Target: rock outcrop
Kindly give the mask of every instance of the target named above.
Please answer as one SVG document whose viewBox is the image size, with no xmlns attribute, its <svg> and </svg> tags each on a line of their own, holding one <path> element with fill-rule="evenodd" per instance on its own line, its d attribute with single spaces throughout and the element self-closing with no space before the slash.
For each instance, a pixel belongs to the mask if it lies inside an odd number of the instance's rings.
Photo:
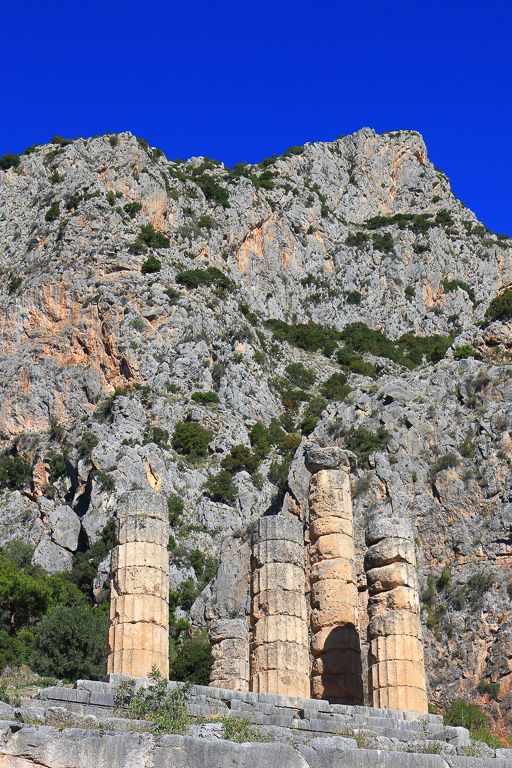
<svg viewBox="0 0 512 768">
<path fill-rule="evenodd" d="M 110 623 L 108 643 L 107 673 L 118 673 L 136 676 L 148 675 L 155 666 L 166 678 L 169 673 L 169 560 L 167 552 L 168 532 L 168 516 L 167 505 L 162 497 L 150 491 L 132 491 L 125 494 L 118 502 L 115 536 L 115 547 L 112 554 L 112 575 L 110 601 Z"/>
<path fill-rule="evenodd" d="M 314 659 L 312 670 L 312 694 L 314 698 L 326 699 L 333 703 L 346 704 L 363 704 L 362 672 L 359 635 L 358 596 L 356 577 L 351 494 L 350 489 L 350 454 L 338 448 L 320 448 L 313 445 L 306 453 L 306 467 L 311 473 L 309 496 L 310 570 L 311 629 L 312 633 L 311 649 Z"/>
<path fill-rule="evenodd" d="M 252 564 L 252 608 L 251 612 L 252 632 L 250 667 L 250 690 L 254 692 L 279 694 L 306 697 L 310 695 L 308 637 L 305 592 L 305 559 L 303 525 L 299 520 L 281 515 L 263 517 L 259 520 L 253 535 Z"/>
<path fill-rule="evenodd" d="M 428 705 L 418 590 L 414 536 L 410 522 L 399 518 L 378 519 L 366 528 L 366 543 L 368 547 L 365 557 L 365 567 L 369 589 L 368 612 L 370 621 L 368 627 L 368 689 L 370 704 L 375 707 L 428 713 Z"/>
</svg>

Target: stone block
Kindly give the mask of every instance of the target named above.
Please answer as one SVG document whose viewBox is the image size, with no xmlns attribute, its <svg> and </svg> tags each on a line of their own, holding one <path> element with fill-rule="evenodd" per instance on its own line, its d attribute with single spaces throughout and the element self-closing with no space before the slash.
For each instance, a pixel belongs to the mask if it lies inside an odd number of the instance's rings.
<svg viewBox="0 0 512 768">
<path fill-rule="evenodd" d="M 371 546 L 367 550 L 364 561 L 364 566 L 366 571 L 378 567 L 389 564 L 400 562 L 407 563 L 416 567 L 416 559 L 414 542 L 403 538 L 385 538 Z"/>
<path fill-rule="evenodd" d="M 312 697 L 331 700 L 332 699 L 346 699 L 347 703 L 354 700 L 363 700 L 363 688 L 361 675 L 346 673 L 341 673 L 339 674 L 324 674 L 320 676 L 312 677 L 311 684 Z"/>
<path fill-rule="evenodd" d="M 387 613 L 379 615 L 371 619 L 368 626 L 368 639 L 372 640 L 377 637 L 381 636 L 400 635 L 409 635 L 420 639 L 422 638 L 421 621 L 419 616 L 405 611 L 390 611 Z"/>
<path fill-rule="evenodd" d="M 266 590 L 255 595 L 252 604 L 252 613 L 253 621 L 271 615 L 288 615 L 300 618 L 304 623 L 307 618 L 307 610 L 304 596 L 304 592 L 283 590 L 277 585 L 272 589 Z"/>
<path fill-rule="evenodd" d="M 386 518 L 378 517 L 368 525 L 365 532 L 365 541 L 367 548 L 386 538 L 400 538 L 412 541 L 414 540 L 414 529 L 409 520 L 402 518 Z"/>
<path fill-rule="evenodd" d="M 270 642 L 254 648 L 251 653 L 251 667 L 254 671 L 276 669 L 307 669 L 309 662 L 309 656 L 307 647 L 303 644 L 287 642 Z"/>
<path fill-rule="evenodd" d="M 348 582 L 356 583 L 355 565 L 353 560 L 339 557 L 340 558 L 328 559 L 311 564 L 310 573 L 310 583 L 313 584 L 317 581 L 327 579 L 336 579 L 343 583 Z"/>
<path fill-rule="evenodd" d="M 408 563 L 398 562 L 371 569 L 367 573 L 368 586 L 372 594 L 386 590 L 391 590 L 400 586 L 405 586 L 417 590 L 418 588 L 418 581 L 416 568 Z"/>
<path fill-rule="evenodd" d="M 318 473 L 323 470 L 337 470 L 344 467 L 348 472 L 355 459 L 354 454 L 335 446 L 327 447 L 322 447 L 312 444 L 306 447 L 305 456 L 305 464 L 308 471 L 313 474 Z"/>
<path fill-rule="evenodd" d="M 303 544 L 296 543 L 295 541 L 276 540 L 272 539 L 267 541 L 263 540 L 258 541 L 253 547 L 252 552 L 256 567 L 272 562 L 277 563 L 289 563 L 303 567 L 305 555 Z"/>
<path fill-rule="evenodd" d="M 325 578 L 312 583 L 310 591 L 310 599 L 312 608 L 318 609 L 320 611 L 331 609 L 335 606 L 339 609 L 344 610 L 348 607 L 354 608 L 357 604 L 358 597 L 357 586 L 355 583 L 346 583 L 338 579 L 331 579 Z"/>
<path fill-rule="evenodd" d="M 400 586 L 388 591 L 380 592 L 369 597 L 368 602 L 368 615 L 371 620 L 375 616 L 395 610 L 404 611 L 420 614 L 420 604 L 418 591 L 410 587 Z"/>
<path fill-rule="evenodd" d="M 314 659 L 312 669 L 312 676 L 322 675 L 326 673 L 331 674 L 348 673 L 358 676 L 362 675 L 361 653 L 357 650 L 332 649 L 324 652 L 319 656 Z"/>
<path fill-rule="evenodd" d="M 302 547 L 304 544 L 303 524 L 297 518 L 293 518 L 285 515 L 263 516 L 258 522 L 253 535 L 253 547 L 262 542 L 275 541 L 284 541 L 290 543 L 295 543 Z"/>
<path fill-rule="evenodd" d="M 310 540 L 314 542 L 321 536 L 340 533 L 350 537 L 353 537 L 353 524 L 351 519 L 347 519 L 339 515 L 330 514 L 325 516 L 316 516 L 311 520 L 309 530 L 310 536 Z"/>
<path fill-rule="evenodd" d="M 380 636 L 371 640 L 368 657 L 368 663 L 371 665 L 381 662 L 395 660 L 406 660 L 416 662 L 423 664 L 424 660 L 424 655 L 423 644 L 420 638 L 409 635 L 391 635 L 384 637 Z"/>
<path fill-rule="evenodd" d="M 348 625 L 356 628 L 357 616 L 357 605 L 340 605 L 339 609 L 323 610 L 315 609 L 311 611 L 310 618 L 311 629 L 315 633 L 319 630 L 329 627 L 333 627 L 341 625 Z"/>
<path fill-rule="evenodd" d="M 252 585 L 253 593 L 256 594 L 273 589 L 278 585 L 280 590 L 291 591 L 298 591 L 301 584 L 304 585 L 304 563 L 297 565 L 281 562 L 272 562 L 264 564 L 253 572 L 252 579 Z"/>
<path fill-rule="evenodd" d="M 254 628 L 253 635 L 253 647 L 268 643 L 279 641 L 302 644 L 307 648 L 308 640 L 307 624 L 301 618 L 283 615 L 275 615 L 263 618 L 257 621 Z"/>
<path fill-rule="evenodd" d="M 341 533 L 335 533 L 333 534 L 323 535 L 317 538 L 315 542 L 310 547 L 309 553 L 311 565 L 326 560 L 338 558 L 342 558 L 353 562 L 355 558 L 355 552 L 353 538 Z"/>
</svg>

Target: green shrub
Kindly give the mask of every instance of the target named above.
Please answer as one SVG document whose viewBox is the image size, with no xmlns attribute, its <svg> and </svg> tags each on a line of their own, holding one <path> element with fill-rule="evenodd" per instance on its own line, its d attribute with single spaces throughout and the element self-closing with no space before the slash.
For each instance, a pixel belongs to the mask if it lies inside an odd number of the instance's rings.
<svg viewBox="0 0 512 768">
<path fill-rule="evenodd" d="M 15 490 L 21 490 L 30 482 L 32 475 L 32 469 L 31 464 L 26 455 L 21 455 L 11 456 L 6 452 L 0 456 L 0 488 L 7 488 Z"/>
<path fill-rule="evenodd" d="M 49 615 L 43 617 L 34 630 L 34 641 L 31 659 L 32 668 L 40 674 L 75 680 L 79 678 L 94 680 L 100 680 L 104 675 L 109 618 L 107 614 L 98 612 L 85 606 L 56 606 Z"/>
<path fill-rule="evenodd" d="M 389 441 L 391 436 L 384 426 L 380 426 L 375 434 L 364 427 L 353 429 L 343 434 L 344 443 L 346 448 L 355 453 L 359 463 L 363 465 L 367 463 L 369 455 L 374 452 L 383 451 Z"/>
<path fill-rule="evenodd" d="M 272 441 L 268 431 L 261 422 L 257 422 L 251 429 L 249 436 L 250 442 L 255 454 L 261 458 L 265 457 L 270 452 L 270 445 Z"/>
<path fill-rule="evenodd" d="M 162 265 L 160 260 L 153 255 L 152 254 L 149 258 L 144 261 L 141 267 L 141 274 L 148 274 L 155 273 L 160 271 Z"/>
<path fill-rule="evenodd" d="M 132 679 L 121 682 L 117 687 L 115 699 L 116 707 L 122 708 L 118 714 L 139 720 L 149 720 L 154 723 L 153 730 L 159 734 L 182 734 L 192 720 L 188 715 L 188 702 L 190 695 L 190 686 L 186 685 L 169 690 L 167 681 L 155 667 L 149 676 L 151 681 L 147 688 L 140 688 L 135 690 L 136 681 Z"/>
<path fill-rule="evenodd" d="M 304 415 L 306 417 L 319 417 L 323 411 L 324 411 L 328 404 L 327 400 L 321 396 L 316 396 L 311 399 L 308 403 L 305 410 Z"/>
<path fill-rule="evenodd" d="M 136 214 L 142 210 L 142 206 L 140 202 L 135 201 L 135 202 L 128 203 L 123 206 L 124 211 L 131 217 L 129 218 L 134 218 Z"/>
<path fill-rule="evenodd" d="M 91 432 L 85 432 L 80 441 L 76 445 L 78 457 L 83 459 L 90 458 L 93 449 L 98 445 L 99 441 L 97 437 Z"/>
<path fill-rule="evenodd" d="M 185 422 L 177 423 L 172 438 L 172 445 L 177 452 L 192 457 L 200 457 L 205 455 L 211 438 L 211 434 L 197 423 L 192 422 Z"/>
<path fill-rule="evenodd" d="M 487 718 L 484 712 L 477 706 L 462 699 L 456 699 L 451 702 L 448 710 L 443 716 L 443 721 L 445 725 L 456 726 L 460 726 L 472 731 L 487 727 Z"/>
<path fill-rule="evenodd" d="M 133 250 L 142 249 L 143 250 L 148 247 L 161 248 L 170 248 L 170 239 L 161 232 L 154 229 L 153 225 L 150 223 L 142 226 L 133 246 Z"/>
<path fill-rule="evenodd" d="M 21 285 L 22 281 L 22 277 L 16 276 L 18 277 L 13 277 L 10 281 L 8 287 L 8 295 L 12 295 L 17 292 L 17 291 Z"/>
<path fill-rule="evenodd" d="M 447 209 L 441 209 L 436 215 L 435 220 L 436 224 L 440 225 L 444 227 L 451 226 L 454 224 L 454 221 Z"/>
<path fill-rule="evenodd" d="M 0 159 L 0 169 L 4 171 L 8 170 L 10 168 L 17 168 L 21 162 L 19 155 L 11 153 L 5 153 Z"/>
<path fill-rule="evenodd" d="M 351 291 L 347 294 L 346 299 L 347 304 L 355 305 L 359 305 L 361 303 L 362 297 L 361 293 L 356 290 L 352 290 L 354 291 Z"/>
<path fill-rule="evenodd" d="M 231 474 L 226 470 L 221 470 L 207 481 L 205 485 L 205 490 L 207 494 L 213 501 L 220 502 L 230 505 L 234 504 L 238 496 L 238 489 L 234 482 Z"/>
<path fill-rule="evenodd" d="M 490 303 L 485 313 L 485 317 L 490 320 L 501 320 L 506 321 L 512 318 L 512 289 L 507 288 L 504 292 L 494 298 Z"/>
<path fill-rule="evenodd" d="M 316 375 L 310 370 L 305 368 L 302 363 L 298 362 L 299 363 L 292 363 L 287 366 L 285 370 L 288 379 L 292 385 L 306 389 L 309 389 L 315 383 Z"/>
<path fill-rule="evenodd" d="M 407 299 L 407 300 L 411 301 L 415 296 L 415 289 L 413 285 L 408 285 L 405 289 L 404 294 Z"/>
<path fill-rule="evenodd" d="M 339 372 L 331 375 L 320 387 L 320 393 L 328 400 L 332 400 L 341 401 L 345 399 L 351 388 L 347 384 L 347 376 L 343 373 Z"/>
<path fill-rule="evenodd" d="M 223 739 L 238 743 L 261 742 L 269 742 L 269 737 L 260 733 L 259 729 L 251 725 L 247 719 L 231 715 L 220 718 L 223 728 Z"/>
<path fill-rule="evenodd" d="M 251 452 L 251 450 L 246 446 L 240 444 L 232 447 L 229 454 L 221 461 L 221 467 L 229 472 L 233 474 L 244 470 L 251 474 L 256 470 L 260 462 L 259 457 Z"/>
<path fill-rule="evenodd" d="M 208 685 L 210 672 L 210 647 L 206 630 L 202 630 L 191 637 L 186 637 L 181 644 L 176 657 L 172 664 L 169 675 L 174 680 L 188 682 L 200 685 Z"/>
<path fill-rule="evenodd" d="M 72 143 L 74 141 L 71 139 L 65 139 L 61 136 L 59 135 L 55 135 L 51 140 L 51 144 L 57 145 L 61 147 L 64 147 Z"/>
<path fill-rule="evenodd" d="M 53 453 L 49 458 L 49 471 L 51 482 L 54 482 L 60 478 L 67 475 L 67 450 L 63 453 Z"/>
<path fill-rule="evenodd" d="M 459 288 L 466 292 L 471 301 L 475 304 L 475 293 L 473 288 L 469 285 L 463 281 L 456 279 L 451 280 L 443 279 L 442 284 L 444 293 L 454 292 Z"/>
<path fill-rule="evenodd" d="M 454 358 L 456 360 L 465 359 L 463 358 L 475 357 L 476 351 L 469 345 L 464 345 L 460 346 L 456 346 L 453 352 Z"/>
<path fill-rule="evenodd" d="M 313 416 L 306 416 L 300 424 L 301 434 L 307 436 L 312 433 L 316 427 L 318 423 L 318 418 Z"/>
<path fill-rule="evenodd" d="M 171 494 L 167 501 L 169 516 L 169 524 L 174 528 L 179 522 L 184 509 L 184 505 L 181 497 L 176 494 Z"/>
<path fill-rule="evenodd" d="M 57 219 L 60 215 L 60 205 L 59 201 L 54 201 L 48 210 L 45 215 L 45 220 L 48 222 L 52 222 Z"/>
<path fill-rule="evenodd" d="M 2 670 L 8 665 L 16 667 L 20 666 L 23 660 L 22 647 L 17 638 L 11 636 L 4 630 L 0 630 L 0 670 Z"/>
<path fill-rule="evenodd" d="M 460 461 L 456 453 L 450 452 L 440 457 L 436 463 L 430 468 L 429 473 L 432 478 L 433 478 L 440 472 L 450 468 L 454 468 L 459 465 Z"/>
<path fill-rule="evenodd" d="M 479 571 L 471 576 L 467 581 L 465 587 L 465 591 L 470 601 L 476 606 L 480 605 L 486 592 L 491 590 L 494 584 L 494 579 L 492 575 L 484 572 L 485 571 Z"/>
<path fill-rule="evenodd" d="M 498 701 L 498 699 L 500 688 L 500 682 L 495 682 L 480 680 L 477 686 L 478 692 L 489 696 L 489 699 L 496 701 Z"/>
<path fill-rule="evenodd" d="M 213 284 L 224 290 L 229 290 L 232 286 L 231 280 L 216 267 L 209 267 L 203 270 L 199 269 L 186 270 L 177 274 L 176 279 L 177 282 L 189 288 L 195 288 L 201 285 L 205 285 L 209 286 Z"/>
<path fill-rule="evenodd" d="M 291 455 L 283 458 L 281 462 L 274 461 L 270 466 L 268 475 L 268 479 L 276 486 L 280 495 L 285 493 L 288 488 L 288 477 L 290 466 L 293 458 Z"/>
<path fill-rule="evenodd" d="M 296 347 L 312 352 L 321 349 L 329 342 L 335 342 L 340 339 L 340 334 L 337 330 L 328 328 L 313 322 L 290 325 L 281 320 L 275 319 L 269 319 L 263 323 L 273 333 L 274 337 L 281 341 L 285 341 Z"/>
<path fill-rule="evenodd" d="M 355 233 L 350 233 L 345 240 L 345 245 L 352 247 L 356 247 L 360 248 L 364 246 L 367 241 L 369 240 L 369 236 L 365 233 L 360 231 L 356 231 Z"/>
<path fill-rule="evenodd" d="M 383 234 L 375 234 L 372 236 L 372 240 L 374 248 L 385 253 L 389 253 L 393 251 L 394 245 L 394 241 L 392 235 L 387 232 Z"/>
<path fill-rule="evenodd" d="M 282 454 L 286 456 L 293 456 L 293 455 L 299 446 L 301 441 L 301 436 L 297 434 L 289 434 L 279 443 L 279 449 Z"/>
<path fill-rule="evenodd" d="M 225 208 L 229 208 L 229 191 L 217 183 L 214 178 L 206 174 L 204 174 L 194 179 L 204 194 L 207 200 L 223 206 Z"/>
<path fill-rule="evenodd" d="M 217 393 L 211 391 L 205 392 L 198 392 L 200 391 L 192 393 L 191 399 L 200 404 L 205 405 L 219 402 L 219 397 Z"/>
</svg>

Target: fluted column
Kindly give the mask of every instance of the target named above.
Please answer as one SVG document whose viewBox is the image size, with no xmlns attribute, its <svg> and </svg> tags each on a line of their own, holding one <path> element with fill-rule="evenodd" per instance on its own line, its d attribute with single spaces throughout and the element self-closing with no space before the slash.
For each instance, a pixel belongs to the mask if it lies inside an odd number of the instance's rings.
<svg viewBox="0 0 512 768">
<path fill-rule="evenodd" d="M 124 494 L 118 503 L 114 542 L 115 546 L 112 555 L 112 575 L 110 605 L 110 623 L 108 641 L 107 673 L 119 673 L 137 676 L 147 676 L 155 666 L 166 678 L 169 673 L 169 565 L 167 549 L 169 531 L 167 505 L 162 497 L 151 491 L 131 491 Z"/>
<path fill-rule="evenodd" d="M 366 531 L 366 543 L 368 547 L 365 560 L 369 594 L 368 607 L 369 620 L 368 635 L 369 646 L 368 671 L 370 704 L 375 707 L 428 713 L 428 706 L 421 625 L 413 528 L 408 521 L 402 519 L 384 518 L 370 524 Z"/>
<path fill-rule="evenodd" d="M 250 691 L 305 697 L 310 696 L 307 614 L 305 595 L 305 556 L 302 524 L 298 519 L 279 515 L 260 518 L 253 537 L 252 562 L 252 636 L 250 666 Z"/>
<path fill-rule="evenodd" d="M 211 648 L 210 656 L 211 660 L 210 686 L 243 691 L 249 691 L 249 631 L 246 617 L 240 617 L 231 619 L 219 619 L 212 621 L 209 630 L 209 636 Z"/>
<path fill-rule="evenodd" d="M 323 449 L 312 445 L 306 453 L 306 467 L 312 473 L 309 492 L 310 534 L 310 592 L 311 608 L 310 623 L 312 635 L 311 648 L 314 659 L 312 670 L 312 694 L 314 698 L 328 699 L 331 703 L 363 704 L 362 670 L 359 633 L 358 605 L 350 480 L 350 453 L 335 447 Z"/>
</svg>

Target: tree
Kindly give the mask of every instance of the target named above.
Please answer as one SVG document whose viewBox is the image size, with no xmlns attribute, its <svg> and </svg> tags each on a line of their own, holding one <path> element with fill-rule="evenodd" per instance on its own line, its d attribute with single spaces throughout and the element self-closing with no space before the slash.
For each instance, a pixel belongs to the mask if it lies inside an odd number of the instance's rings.
<svg viewBox="0 0 512 768">
<path fill-rule="evenodd" d="M 17 168 L 20 163 L 20 158 L 17 154 L 9 153 L 5 153 L 0 159 L 0 169 L 5 171 L 12 167 Z"/>
<path fill-rule="evenodd" d="M 229 454 L 221 461 L 221 467 L 229 472 L 233 474 L 244 470 L 251 474 L 257 469 L 260 460 L 258 456 L 252 453 L 250 449 L 246 446 L 240 444 L 232 447 Z"/>
<path fill-rule="evenodd" d="M 1 618 L 4 629 L 12 636 L 32 619 L 41 617 L 48 608 L 51 602 L 51 594 L 46 578 L 32 575 L 21 570 L 17 564 L 2 553 L 0 557 L 0 606 Z"/>
<path fill-rule="evenodd" d="M 34 670 L 43 675 L 50 675 L 63 679 L 75 680 L 79 678 L 97 680 L 103 677 L 107 646 L 108 616 L 88 607 L 81 606 L 57 606 L 36 625 L 34 632 L 34 642 L 31 657 L 31 663 Z"/>
<path fill-rule="evenodd" d="M 210 647 L 205 629 L 191 637 L 185 638 L 178 651 L 171 668 L 170 675 L 174 680 L 179 681 L 189 682 L 202 685 L 208 685 L 209 681 L 210 667 Z"/>
<path fill-rule="evenodd" d="M 204 429 L 196 422 L 182 422 L 176 424 L 172 439 L 172 443 L 175 450 L 179 453 L 193 457 L 205 456 L 211 437 L 210 433 Z"/>
<path fill-rule="evenodd" d="M 228 504 L 232 504 L 235 502 L 238 495 L 238 491 L 237 487 L 233 481 L 231 474 L 225 470 L 221 470 L 218 474 L 212 477 L 206 482 L 205 487 L 206 493 L 212 500 Z"/>
</svg>

